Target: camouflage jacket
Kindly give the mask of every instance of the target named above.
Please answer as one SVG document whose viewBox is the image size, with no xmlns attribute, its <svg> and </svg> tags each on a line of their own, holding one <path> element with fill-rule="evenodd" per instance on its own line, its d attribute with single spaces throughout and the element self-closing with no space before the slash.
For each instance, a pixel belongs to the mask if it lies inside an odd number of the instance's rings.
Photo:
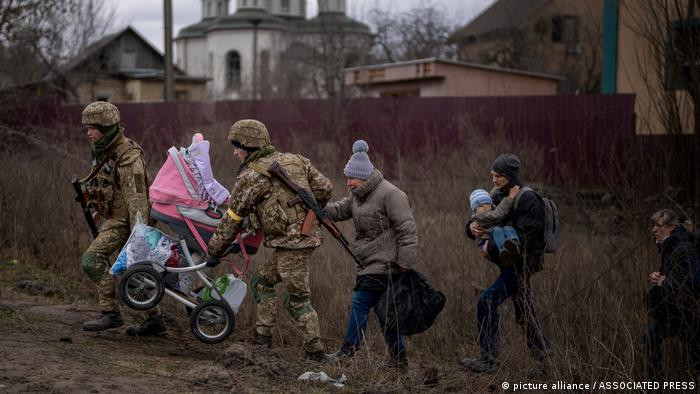
<svg viewBox="0 0 700 394">
<path fill-rule="evenodd" d="M 143 221 L 147 223 L 149 215 L 148 194 L 147 189 L 148 177 L 142 148 L 136 143 L 120 134 L 110 144 L 107 148 L 108 153 L 102 162 L 93 161 L 93 167 L 91 173 L 81 181 L 88 195 L 88 204 L 95 208 L 105 220 L 101 227 L 101 231 L 111 228 L 127 226 L 132 229 L 136 222 L 137 213 L 140 213 Z"/>
<path fill-rule="evenodd" d="M 295 197 L 294 193 L 267 173 L 266 169 L 275 161 L 283 167 L 295 183 L 311 192 L 320 205 L 325 205 L 330 198 L 332 191 L 332 183 L 312 165 L 309 159 L 297 154 L 276 152 L 247 164 L 238 175 L 231 192 L 227 213 L 221 221 L 214 235 L 208 245 L 210 255 L 220 256 L 234 239 L 242 225 L 244 217 L 249 216 L 253 227 L 261 229 L 265 236 L 265 246 L 275 248 L 297 249 L 321 246 L 322 238 L 318 222 L 314 224 L 311 236 L 305 237 L 300 234 L 301 228 L 306 212 L 300 203 L 288 208 L 287 201 Z"/>
</svg>

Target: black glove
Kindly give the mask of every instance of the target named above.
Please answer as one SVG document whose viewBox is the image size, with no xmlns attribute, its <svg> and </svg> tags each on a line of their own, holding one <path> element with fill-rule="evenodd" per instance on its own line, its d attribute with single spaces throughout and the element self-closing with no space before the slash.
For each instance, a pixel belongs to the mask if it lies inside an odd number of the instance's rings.
<svg viewBox="0 0 700 394">
<path fill-rule="evenodd" d="M 206 266 L 209 267 L 215 267 L 220 264 L 220 259 L 217 257 L 212 256 L 208 256 L 206 262 Z"/>
</svg>

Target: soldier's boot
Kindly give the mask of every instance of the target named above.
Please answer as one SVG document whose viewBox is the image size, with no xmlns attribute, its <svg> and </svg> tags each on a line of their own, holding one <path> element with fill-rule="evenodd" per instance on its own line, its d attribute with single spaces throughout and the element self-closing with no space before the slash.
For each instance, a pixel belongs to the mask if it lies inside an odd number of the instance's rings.
<svg viewBox="0 0 700 394">
<path fill-rule="evenodd" d="M 130 336 L 145 336 L 156 335 L 165 331 L 166 331 L 166 327 L 160 315 L 154 315 L 150 316 L 139 325 L 135 325 L 129 326 L 126 330 L 126 334 Z"/>
<path fill-rule="evenodd" d="M 400 351 L 390 351 L 390 356 L 387 365 L 388 368 L 396 370 L 400 372 L 405 372 L 408 368 L 408 360 L 405 349 L 401 349 Z"/>
<path fill-rule="evenodd" d="M 328 359 L 328 362 L 339 362 L 343 361 L 348 360 L 353 357 L 356 351 L 356 347 L 346 342 L 345 341 L 338 351 L 326 355 Z"/>
<path fill-rule="evenodd" d="M 81 328 L 85 331 L 100 331 L 112 328 L 116 328 L 122 326 L 124 322 L 119 312 L 117 311 L 103 311 L 101 317 L 97 319 L 84 322 Z"/>
<path fill-rule="evenodd" d="M 306 351 L 305 354 L 305 358 L 312 361 L 322 364 L 324 364 L 328 363 L 332 361 L 329 356 L 322 351 L 310 352 Z"/>
<path fill-rule="evenodd" d="M 478 358 L 474 359 L 470 358 L 465 358 L 460 361 L 461 366 L 473 372 L 482 373 L 493 373 L 500 365 L 500 361 L 493 356 L 487 354 L 483 354 Z"/>
<path fill-rule="evenodd" d="M 253 345 L 271 348 L 272 344 L 272 340 L 271 336 L 260 334 L 256 332 L 252 340 Z"/>
</svg>

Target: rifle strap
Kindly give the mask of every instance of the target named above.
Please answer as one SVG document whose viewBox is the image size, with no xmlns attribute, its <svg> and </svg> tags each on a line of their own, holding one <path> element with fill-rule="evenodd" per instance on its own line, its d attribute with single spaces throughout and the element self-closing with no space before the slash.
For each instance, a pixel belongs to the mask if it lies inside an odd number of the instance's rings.
<svg viewBox="0 0 700 394">
<path fill-rule="evenodd" d="M 132 143 L 124 138 L 126 141 L 109 150 L 109 151 L 116 149 L 116 158 L 113 158 L 111 152 L 107 154 L 105 158 L 96 166 L 92 170 L 88 176 L 80 180 L 80 184 L 85 184 L 94 178 L 106 164 L 112 160 L 117 162 L 130 150 L 134 147 Z M 113 167 L 115 166 L 111 165 Z"/>
<path fill-rule="evenodd" d="M 94 167 L 93 168 L 89 175 L 79 181 L 81 183 L 79 184 L 84 184 L 88 182 L 94 178 L 99 173 L 102 168 L 110 159 L 109 155 L 108 154 L 99 164 Z"/>
</svg>

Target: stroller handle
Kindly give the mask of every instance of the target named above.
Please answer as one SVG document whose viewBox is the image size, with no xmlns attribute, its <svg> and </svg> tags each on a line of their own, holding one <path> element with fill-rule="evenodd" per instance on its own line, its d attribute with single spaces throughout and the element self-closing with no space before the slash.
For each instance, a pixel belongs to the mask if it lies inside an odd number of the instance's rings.
<svg viewBox="0 0 700 394">
<path fill-rule="evenodd" d="M 192 272 L 200 270 L 206 267 L 206 262 L 200 264 L 192 266 L 186 267 L 165 267 L 165 271 L 167 272 L 180 273 Z"/>
</svg>

